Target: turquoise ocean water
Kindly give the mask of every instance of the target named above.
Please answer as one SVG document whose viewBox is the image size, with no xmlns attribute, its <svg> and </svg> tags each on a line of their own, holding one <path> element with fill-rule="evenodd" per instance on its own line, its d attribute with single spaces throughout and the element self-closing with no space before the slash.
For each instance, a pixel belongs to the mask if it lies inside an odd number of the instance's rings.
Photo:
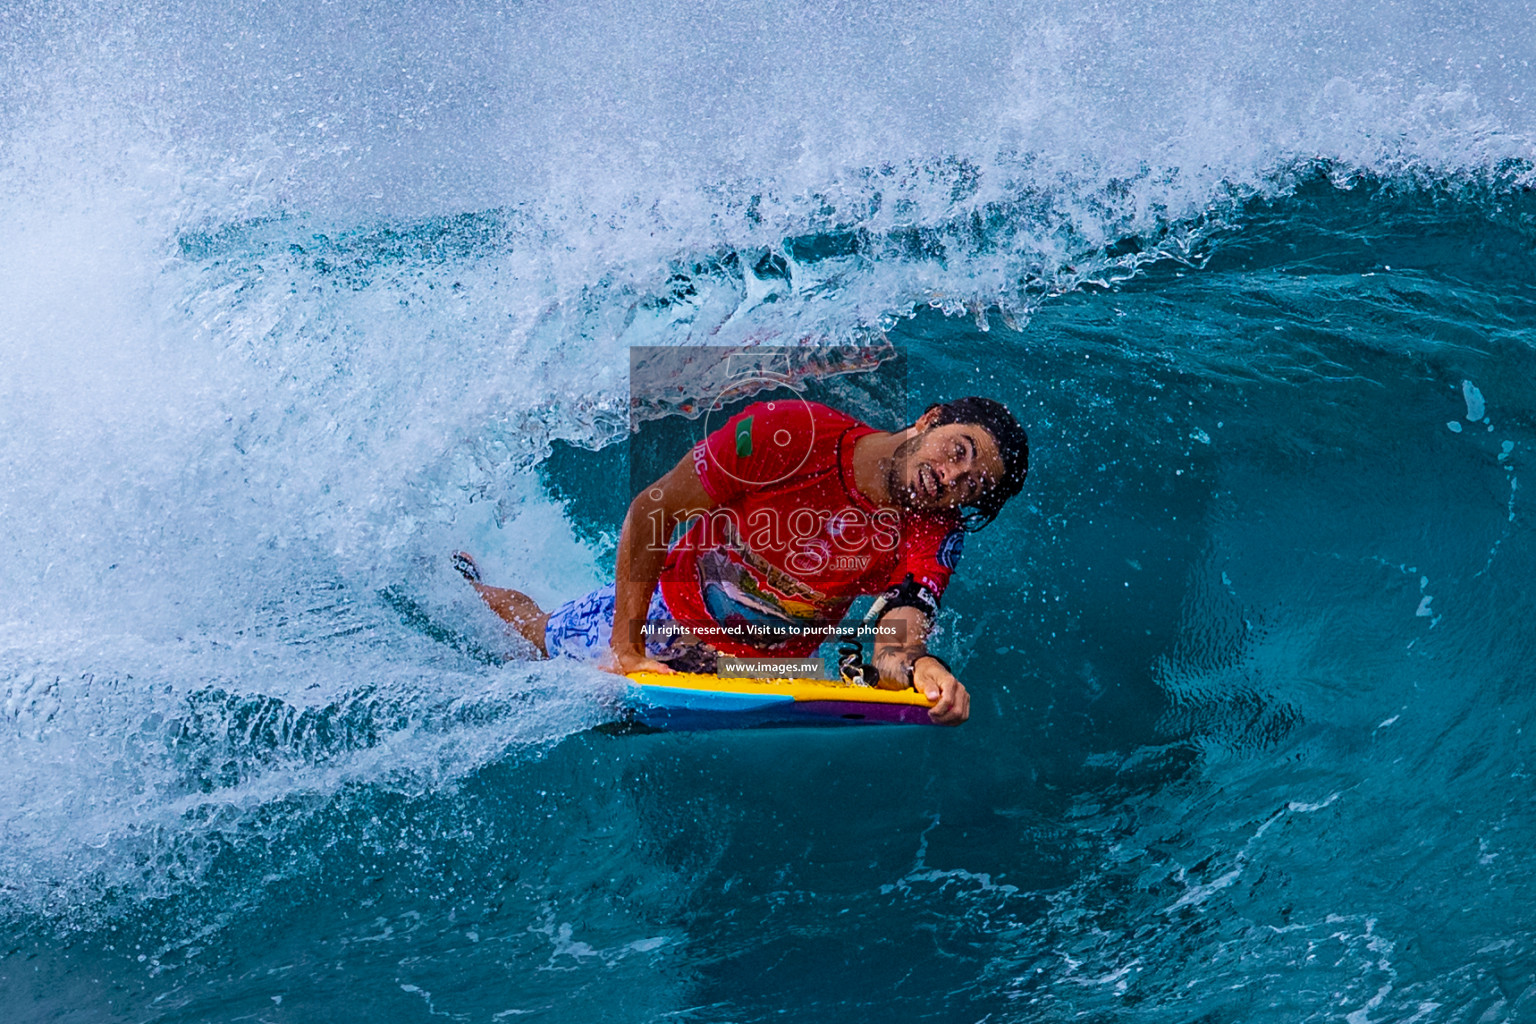
<svg viewBox="0 0 1536 1024">
<path fill-rule="evenodd" d="M 601 2 L 321 4 L 11 4 L 0 24 L 0 1020 L 23 1022 L 381 1021 L 1514 1022 L 1536 1019 L 1536 732 L 1536 557 L 1528 492 L 1536 422 L 1536 13 L 1525 3 L 870 4 Z M 574 665 L 530 662 L 447 566 L 446 552 L 467 546 L 492 578 L 554 604 L 602 581 L 625 500 L 628 350 L 632 345 L 899 345 L 912 409 L 953 394 L 990 393 L 1016 409 L 1035 445 L 1027 490 L 965 552 L 935 643 L 974 692 L 973 720 L 962 727 L 614 736 L 616 681 Z"/>
</svg>

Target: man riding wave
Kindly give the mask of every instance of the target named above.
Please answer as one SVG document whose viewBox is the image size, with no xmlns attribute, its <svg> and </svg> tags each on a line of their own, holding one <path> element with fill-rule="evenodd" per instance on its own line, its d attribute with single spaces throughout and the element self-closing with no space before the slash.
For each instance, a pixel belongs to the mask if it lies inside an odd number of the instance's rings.
<svg viewBox="0 0 1536 1024">
<path fill-rule="evenodd" d="M 986 525 L 1021 488 L 1028 468 L 1028 437 L 1005 407 L 990 399 L 970 397 L 932 406 L 904 431 L 882 432 L 825 405 L 794 399 L 754 403 L 710 433 L 661 478 L 634 498 L 624 521 L 616 557 L 616 582 L 547 613 L 519 591 L 487 585 L 469 555 L 458 553 L 454 562 L 488 605 L 546 656 L 569 655 L 620 672 L 714 671 L 718 655 L 783 657 L 811 655 L 824 637 L 815 627 L 840 623 L 856 596 L 881 595 L 873 662 L 882 688 L 915 688 L 935 702 L 929 714 L 938 723 L 956 725 L 969 718 L 969 694 L 944 662 L 928 652 L 925 643 L 967 534 Z M 681 627 L 646 639 L 639 626 L 666 620 Z"/>
</svg>

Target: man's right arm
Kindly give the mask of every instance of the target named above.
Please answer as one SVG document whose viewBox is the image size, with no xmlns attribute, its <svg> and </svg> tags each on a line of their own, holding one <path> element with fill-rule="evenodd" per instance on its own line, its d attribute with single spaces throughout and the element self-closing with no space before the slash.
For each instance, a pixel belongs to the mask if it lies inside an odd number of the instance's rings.
<svg viewBox="0 0 1536 1024">
<path fill-rule="evenodd" d="M 616 602 L 611 644 L 617 672 L 652 671 L 667 673 L 673 670 L 647 656 L 635 623 L 643 623 L 666 560 L 668 542 L 678 523 L 691 515 L 702 514 L 717 505 L 700 481 L 691 450 L 664 476 L 633 499 L 623 524 L 616 556 Z"/>
</svg>

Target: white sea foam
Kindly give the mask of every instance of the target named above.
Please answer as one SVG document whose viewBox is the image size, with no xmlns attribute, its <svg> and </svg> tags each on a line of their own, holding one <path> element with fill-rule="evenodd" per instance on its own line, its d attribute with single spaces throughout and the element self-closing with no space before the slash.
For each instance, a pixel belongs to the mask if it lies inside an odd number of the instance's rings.
<svg viewBox="0 0 1536 1024">
<path fill-rule="evenodd" d="M 1466 419 L 1470 422 L 1477 422 L 1483 420 L 1486 414 L 1486 403 L 1482 392 L 1470 380 L 1464 380 L 1461 385 L 1463 395 L 1466 405 Z"/>
</svg>

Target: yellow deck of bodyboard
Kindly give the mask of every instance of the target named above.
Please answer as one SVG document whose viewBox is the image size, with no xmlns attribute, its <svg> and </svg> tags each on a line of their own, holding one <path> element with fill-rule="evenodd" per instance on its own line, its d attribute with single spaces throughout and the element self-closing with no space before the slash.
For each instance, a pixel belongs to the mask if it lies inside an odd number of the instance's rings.
<svg viewBox="0 0 1536 1024">
<path fill-rule="evenodd" d="M 664 728 L 733 728 L 764 724 L 866 724 L 883 723 L 932 724 L 926 712 L 933 704 L 914 690 L 887 690 L 818 679 L 728 678 L 704 674 L 636 672 L 628 676 L 634 686 L 631 702 L 642 722 Z"/>
</svg>

